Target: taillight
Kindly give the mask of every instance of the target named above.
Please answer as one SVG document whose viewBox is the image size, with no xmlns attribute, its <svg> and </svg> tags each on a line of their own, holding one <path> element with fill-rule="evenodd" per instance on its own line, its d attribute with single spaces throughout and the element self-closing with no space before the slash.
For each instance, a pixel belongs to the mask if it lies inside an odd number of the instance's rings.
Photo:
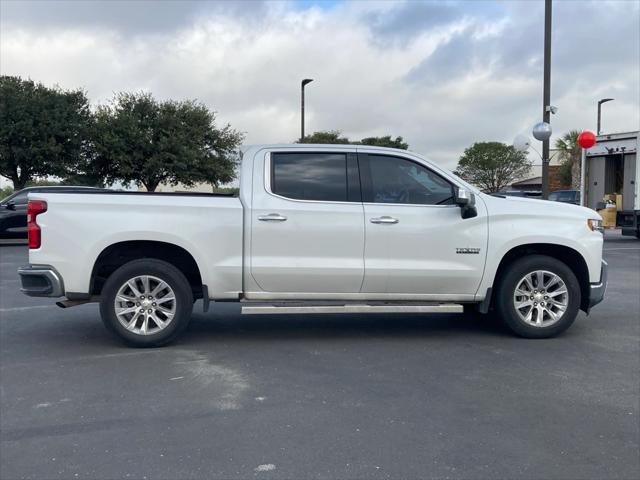
<svg viewBox="0 0 640 480">
<path fill-rule="evenodd" d="M 47 211 L 47 202 L 40 200 L 28 200 L 27 217 L 28 243 L 29 249 L 39 249 L 41 245 L 41 230 L 37 223 L 36 216 Z"/>
</svg>

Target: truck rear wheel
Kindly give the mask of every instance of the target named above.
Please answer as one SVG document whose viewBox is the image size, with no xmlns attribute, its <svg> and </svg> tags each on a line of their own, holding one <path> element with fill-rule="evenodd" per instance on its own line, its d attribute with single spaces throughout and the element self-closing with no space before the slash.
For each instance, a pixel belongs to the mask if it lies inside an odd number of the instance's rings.
<svg viewBox="0 0 640 480">
<path fill-rule="evenodd" d="M 575 275 L 567 265 L 557 259 L 542 255 L 531 255 L 519 259 L 510 264 L 499 281 L 495 298 L 497 311 L 504 322 L 515 334 L 527 338 L 548 338 L 559 334 L 571 326 L 577 316 L 581 300 L 581 292 L 579 283 Z"/>
<path fill-rule="evenodd" d="M 166 344 L 173 340 L 187 327 L 192 311 L 193 297 L 190 285 L 182 272 L 169 263 L 155 259 L 138 259 L 126 263 L 109 276 L 103 288 L 100 306 L 101 317 L 107 329 L 129 345 L 137 347 L 154 347 Z"/>
</svg>

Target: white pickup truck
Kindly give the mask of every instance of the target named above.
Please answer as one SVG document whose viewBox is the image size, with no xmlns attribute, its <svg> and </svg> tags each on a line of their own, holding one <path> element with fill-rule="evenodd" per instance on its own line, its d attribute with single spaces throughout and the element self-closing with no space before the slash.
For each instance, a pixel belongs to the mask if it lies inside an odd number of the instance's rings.
<svg viewBox="0 0 640 480">
<path fill-rule="evenodd" d="M 436 312 L 495 311 L 517 335 L 532 338 L 552 337 L 570 327 L 580 310 L 587 311 L 602 300 L 606 287 L 606 263 L 602 259 L 603 238 L 599 214 L 587 208 L 537 200 L 486 195 L 449 172 L 411 152 L 375 147 L 335 145 L 261 145 L 246 148 L 242 154 L 239 198 L 202 194 L 164 194 L 128 192 L 36 193 L 28 197 L 29 264 L 19 269 L 24 294 L 67 298 L 57 303 L 65 307 L 92 301 L 100 303 L 101 316 L 108 329 L 133 346 L 159 346 L 172 340 L 187 326 L 195 299 L 202 299 L 206 310 L 212 302 L 241 302 L 243 313 Z"/>
</svg>

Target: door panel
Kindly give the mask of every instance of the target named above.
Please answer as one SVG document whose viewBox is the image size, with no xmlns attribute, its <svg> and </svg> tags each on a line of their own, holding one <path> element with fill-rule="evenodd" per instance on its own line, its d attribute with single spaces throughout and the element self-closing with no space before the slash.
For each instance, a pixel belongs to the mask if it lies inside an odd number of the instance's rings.
<svg viewBox="0 0 640 480">
<path fill-rule="evenodd" d="M 354 155 L 347 163 L 347 154 L 332 153 L 324 156 L 308 153 L 286 156 L 275 154 L 256 160 L 256 168 L 264 168 L 266 181 L 264 187 L 254 185 L 254 195 L 251 222 L 252 233 L 250 261 L 252 278 L 264 292 L 297 293 L 359 293 L 364 275 L 364 262 L 363 258 L 364 240 L 363 208 L 359 194 L 359 184 L 353 185 L 357 179 L 357 161 Z M 323 196 L 330 197 L 332 201 L 322 201 Z M 281 195 L 273 193 L 271 184 Z M 338 172 L 336 165 L 343 165 Z M 288 198 L 282 195 L 286 195 L 299 198 Z"/>
<path fill-rule="evenodd" d="M 479 198 L 476 207 L 479 214 L 473 218 L 462 219 L 460 207 L 453 205 L 453 185 L 422 164 L 406 159 L 390 156 L 359 154 L 362 179 L 365 222 L 365 276 L 362 293 L 406 294 L 442 296 L 475 296 L 483 274 L 486 252 L 488 228 L 486 210 Z"/>
<path fill-rule="evenodd" d="M 637 153 L 625 155 L 624 170 L 624 184 L 622 193 L 623 195 L 623 210 L 633 210 L 635 203 L 635 193 L 637 190 L 635 183 L 636 179 L 636 175 L 637 161 L 636 162 Z"/>
<path fill-rule="evenodd" d="M 588 178 L 589 186 L 587 190 L 587 206 L 590 208 L 595 210 L 598 202 L 602 202 L 602 199 L 605 193 L 605 157 L 589 157 L 588 174 Z"/>
<path fill-rule="evenodd" d="M 365 278 L 362 293 L 395 293 L 445 295 L 474 295 L 480 283 L 484 269 L 487 235 L 487 220 L 484 205 L 477 205 L 478 217 L 462 219 L 458 206 L 429 206 L 364 204 L 366 233 L 365 256 Z M 383 217 L 394 218 L 398 223 L 374 223 L 370 220 Z M 477 249 L 478 253 L 456 253 L 460 251 L 476 251 L 459 249 Z"/>
</svg>

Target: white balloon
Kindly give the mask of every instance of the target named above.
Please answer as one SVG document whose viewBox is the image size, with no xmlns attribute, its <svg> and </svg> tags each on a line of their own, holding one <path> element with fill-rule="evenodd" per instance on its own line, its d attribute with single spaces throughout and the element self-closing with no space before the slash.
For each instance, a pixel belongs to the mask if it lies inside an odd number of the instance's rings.
<svg viewBox="0 0 640 480">
<path fill-rule="evenodd" d="M 530 140 L 526 135 L 520 134 L 514 138 L 513 145 L 513 147 L 517 150 L 521 152 L 525 152 L 529 149 L 530 145 Z"/>
</svg>

